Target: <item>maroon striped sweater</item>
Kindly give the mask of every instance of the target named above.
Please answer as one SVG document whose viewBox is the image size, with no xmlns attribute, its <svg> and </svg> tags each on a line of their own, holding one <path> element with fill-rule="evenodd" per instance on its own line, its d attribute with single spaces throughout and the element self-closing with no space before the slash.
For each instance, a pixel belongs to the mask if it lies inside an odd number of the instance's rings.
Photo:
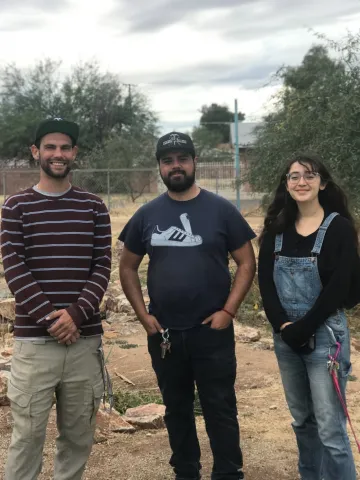
<svg viewBox="0 0 360 480">
<path fill-rule="evenodd" d="M 66 309 L 84 336 L 91 336 L 103 333 L 100 317 L 99 306 L 108 285 L 111 269 L 111 230 L 109 214 L 103 202 L 100 198 L 77 187 L 73 187 L 62 196 L 53 197 L 41 194 L 30 188 L 8 198 L 2 208 L 1 231 L 1 250 L 6 281 L 16 300 L 15 338 L 29 338 L 48 337 L 46 317 L 55 310 Z"/>
</svg>

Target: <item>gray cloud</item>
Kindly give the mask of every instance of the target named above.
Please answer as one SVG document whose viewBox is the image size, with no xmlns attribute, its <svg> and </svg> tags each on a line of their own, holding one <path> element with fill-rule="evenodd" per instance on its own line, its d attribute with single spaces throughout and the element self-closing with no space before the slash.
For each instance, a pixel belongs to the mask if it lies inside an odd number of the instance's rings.
<svg viewBox="0 0 360 480">
<path fill-rule="evenodd" d="M 109 21 L 115 21 L 119 17 L 130 22 L 130 30 L 135 33 L 139 33 L 156 31 L 167 26 L 178 23 L 191 16 L 195 13 L 210 9 L 219 8 L 219 0 L 199 0 L 195 1 L 189 0 L 123 0 L 120 4 L 115 7 L 109 18 Z M 221 8 L 231 8 L 235 7 L 239 4 L 239 0 L 226 0 L 222 0 Z M 251 4 L 251 0 L 240 0 L 244 4 Z"/>
<path fill-rule="evenodd" d="M 0 0 L 0 32 L 8 32 L 27 31 L 41 28 L 44 24 L 44 16 L 48 14 L 66 9 L 69 5 L 69 0 Z"/>
<path fill-rule="evenodd" d="M 317 0 L 316 3 L 311 0 L 305 0 L 294 5 L 291 0 L 285 3 L 283 0 L 277 0 L 268 4 L 273 7 L 267 10 L 259 11 L 241 6 L 230 12 L 230 11 L 220 19 L 204 23 L 201 28 L 211 30 L 216 29 L 221 32 L 224 36 L 244 41 L 264 38 L 278 33 L 311 27 L 316 28 L 334 23 L 335 21 L 345 17 L 350 17 L 360 13 L 360 2 L 357 0 L 345 0 L 341 2 L 337 0 Z"/>
<path fill-rule="evenodd" d="M 124 0 L 115 7 L 108 19 L 109 22 L 115 22 L 120 18 L 129 22 L 129 30 L 133 33 L 145 33 L 154 32 L 174 24 L 185 22 L 197 28 L 221 31 L 226 35 L 235 36 L 242 39 L 255 38 L 262 38 L 270 33 L 306 26 L 317 26 L 326 24 L 333 21 L 342 16 L 353 15 L 360 12 L 360 5 L 359 0 L 316 0 L 304 0 L 300 3 L 296 0 L 223 0 L 220 4 L 220 0 L 151 0 Z M 207 21 L 202 18 L 201 13 L 221 8 L 226 12 L 214 21 Z"/>
<path fill-rule="evenodd" d="M 68 6 L 69 3 L 68 0 L 0 0 L 0 13 L 11 13 L 18 14 L 25 11 L 50 12 L 56 10 L 60 10 Z"/>
<path fill-rule="evenodd" d="M 144 83 L 149 84 L 160 89 L 175 88 L 186 88 L 194 85 L 206 87 L 210 85 L 213 86 L 235 86 L 247 89 L 252 89 L 261 87 L 268 81 L 271 74 L 277 70 L 279 65 L 274 63 L 266 63 L 264 58 L 256 59 L 256 63 L 251 64 L 245 63 L 243 58 L 240 57 L 235 59 L 202 64 L 197 66 L 185 67 L 163 72 L 149 72 L 139 75 L 133 74 L 130 80 L 136 83 Z"/>
</svg>

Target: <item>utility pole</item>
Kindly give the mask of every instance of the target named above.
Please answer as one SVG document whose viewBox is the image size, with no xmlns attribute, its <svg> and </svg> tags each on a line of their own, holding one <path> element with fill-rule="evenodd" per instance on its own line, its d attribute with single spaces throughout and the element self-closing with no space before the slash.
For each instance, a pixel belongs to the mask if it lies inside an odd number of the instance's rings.
<svg viewBox="0 0 360 480">
<path fill-rule="evenodd" d="M 130 113 L 130 126 L 132 126 L 133 115 L 132 108 L 132 87 L 136 87 L 136 84 L 127 83 L 123 83 L 125 84 L 123 85 L 128 87 L 129 111 Z"/>
<path fill-rule="evenodd" d="M 236 183 L 236 205 L 238 210 L 240 210 L 240 164 L 239 145 L 239 141 L 238 118 L 238 102 L 236 98 L 235 100 L 234 124 L 235 134 L 235 161 Z"/>
</svg>

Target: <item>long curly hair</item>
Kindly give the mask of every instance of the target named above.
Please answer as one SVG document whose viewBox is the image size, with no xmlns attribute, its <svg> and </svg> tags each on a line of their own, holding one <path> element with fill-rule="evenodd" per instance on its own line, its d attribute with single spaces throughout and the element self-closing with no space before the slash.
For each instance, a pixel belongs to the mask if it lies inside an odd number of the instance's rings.
<svg viewBox="0 0 360 480">
<path fill-rule="evenodd" d="M 283 233 L 288 227 L 295 224 L 298 216 L 298 207 L 296 201 L 291 197 L 286 188 L 287 180 L 286 176 L 289 172 L 292 165 L 297 162 L 306 168 L 310 167 L 311 171 L 319 173 L 321 179 L 321 183 L 326 185 L 325 190 L 320 190 L 318 196 L 319 202 L 324 209 L 330 212 L 337 212 L 342 216 L 348 219 L 354 230 L 354 240 L 358 248 L 358 237 L 354 219 L 349 210 L 347 197 L 342 189 L 335 182 L 319 156 L 311 152 L 297 154 L 289 160 L 280 178 L 280 182 L 275 192 L 273 200 L 268 208 L 264 222 L 264 227 L 259 238 L 260 245 L 266 231 L 274 234 Z"/>
</svg>

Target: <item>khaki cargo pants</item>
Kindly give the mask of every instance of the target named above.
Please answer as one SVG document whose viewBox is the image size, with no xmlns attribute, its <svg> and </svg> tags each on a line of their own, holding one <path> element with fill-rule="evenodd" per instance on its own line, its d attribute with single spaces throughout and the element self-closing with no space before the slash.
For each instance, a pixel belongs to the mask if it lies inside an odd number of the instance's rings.
<svg viewBox="0 0 360 480">
<path fill-rule="evenodd" d="M 56 441 L 55 480 L 80 480 L 92 448 L 97 413 L 104 390 L 102 366 L 99 350 L 101 343 L 101 337 L 79 338 L 76 343 L 68 346 L 52 341 L 39 340 L 27 341 L 15 341 L 8 392 L 11 403 L 14 426 L 5 472 L 5 480 L 36 480 L 42 468 L 42 455 L 49 414 L 53 404 L 54 392 L 56 397 L 58 437 Z"/>
</svg>

